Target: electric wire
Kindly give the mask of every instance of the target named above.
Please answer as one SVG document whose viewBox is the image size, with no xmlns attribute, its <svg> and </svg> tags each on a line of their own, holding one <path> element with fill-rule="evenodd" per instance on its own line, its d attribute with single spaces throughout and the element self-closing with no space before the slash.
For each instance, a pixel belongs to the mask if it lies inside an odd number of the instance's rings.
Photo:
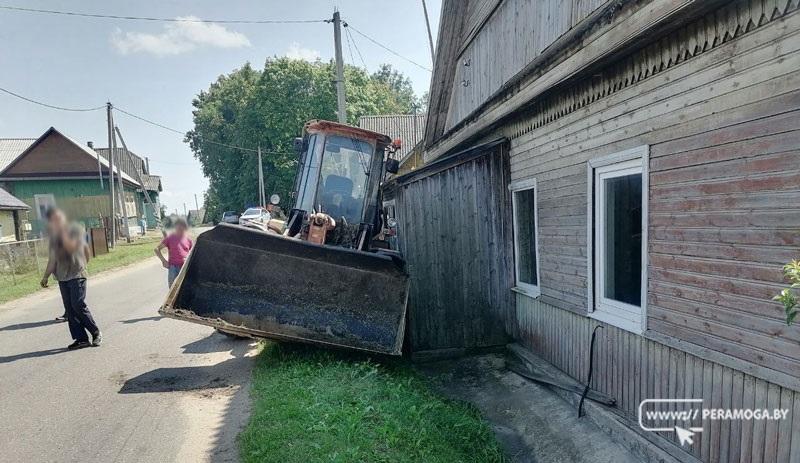
<svg viewBox="0 0 800 463">
<path fill-rule="evenodd" d="M 358 46 L 353 35 L 352 34 L 349 30 L 347 23 L 345 23 L 345 30 L 346 34 L 349 38 L 353 45 L 359 57 L 361 62 L 365 69 L 369 69 Z"/>
<path fill-rule="evenodd" d="M 420 68 L 429 72 L 433 72 L 431 69 L 416 62 L 402 55 L 367 35 L 348 23 L 348 27 L 352 29 L 355 32 L 371 42 L 398 57 Z"/>
<path fill-rule="evenodd" d="M 4 88 L 0 87 L 0 91 L 25 101 L 38 105 L 52 109 L 74 112 L 87 112 L 105 109 L 106 105 L 96 107 L 88 108 L 76 108 L 64 107 L 50 104 L 29 98 Z"/>
<path fill-rule="evenodd" d="M 72 112 L 88 112 L 106 109 L 108 105 L 104 105 L 90 108 L 73 108 L 60 106 L 42 102 L 11 91 L 0 86 L 0 91 L 27 102 L 48 108 L 58 110 Z M 112 105 L 112 108 L 123 114 L 149 124 L 185 137 L 188 132 L 181 131 L 156 122 L 144 117 L 125 110 L 117 106 Z M 247 148 L 240 146 L 218 142 L 211 140 L 203 140 L 203 142 L 233 149 L 250 152 L 257 153 L 258 149 Z M 293 153 L 276 151 L 266 151 L 262 150 L 262 154 L 293 155 Z"/>
<path fill-rule="evenodd" d="M 113 106 L 113 108 L 121 113 L 168 131 L 182 135 L 185 137 L 187 133 L 164 125 L 122 109 L 117 106 Z M 233 149 L 255 153 L 258 153 L 257 149 L 248 148 L 240 146 L 215 141 L 211 140 L 203 139 L 202 142 Z M 261 150 L 262 154 L 293 155 L 293 153 L 287 152 L 273 151 Z"/>
<path fill-rule="evenodd" d="M 235 19 L 211 19 L 191 18 L 187 17 L 183 18 L 172 18 L 158 17 L 136 16 L 87 13 L 71 11 L 42 9 L 29 8 L 7 5 L 0 5 L 0 9 L 22 12 L 69 16 L 103 19 L 162 22 L 178 22 L 201 23 L 238 24 L 289 24 L 312 23 L 322 23 L 326 21 L 322 19 L 270 20 L 268 19 L 255 20 Z"/>
<path fill-rule="evenodd" d="M 347 33 L 345 33 L 345 37 L 347 44 L 348 49 L 350 56 L 352 65 L 355 66 L 355 60 L 351 44 L 351 41 L 348 34 Z M 345 27 L 345 32 L 346 32 L 346 25 Z"/>
</svg>

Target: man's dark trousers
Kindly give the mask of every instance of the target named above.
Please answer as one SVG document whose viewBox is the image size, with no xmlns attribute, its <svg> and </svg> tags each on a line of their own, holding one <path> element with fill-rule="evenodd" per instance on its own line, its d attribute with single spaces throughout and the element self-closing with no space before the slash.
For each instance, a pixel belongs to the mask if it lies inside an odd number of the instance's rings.
<svg viewBox="0 0 800 463">
<path fill-rule="evenodd" d="M 93 335 L 97 334 L 99 330 L 85 302 L 86 290 L 86 278 L 77 278 L 63 282 L 59 282 L 59 288 L 62 296 L 62 300 L 66 311 L 69 328 L 72 338 L 76 341 L 89 341 L 87 331 Z"/>
</svg>

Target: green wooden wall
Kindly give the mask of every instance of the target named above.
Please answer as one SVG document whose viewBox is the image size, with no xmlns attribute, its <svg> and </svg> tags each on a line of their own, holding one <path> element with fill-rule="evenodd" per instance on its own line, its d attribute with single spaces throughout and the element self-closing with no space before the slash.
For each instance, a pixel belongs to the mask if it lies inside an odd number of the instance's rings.
<svg viewBox="0 0 800 463">
<path fill-rule="evenodd" d="M 71 219 L 81 222 L 87 227 L 98 226 L 100 215 L 106 216 L 110 215 L 110 207 L 108 193 L 109 183 L 104 180 L 102 189 L 98 179 L 54 179 L 50 180 L 23 180 L 6 182 L 9 192 L 33 208 L 28 215 L 35 234 L 43 230 L 43 224 L 38 215 L 34 199 L 35 195 L 52 194 L 58 207 L 64 210 Z M 141 194 L 135 192 L 134 188 L 125 187 L 126 193 L 133 193 L 137 198 L 138 213 L 141 209 L 140 198 Z"/>
</svg>

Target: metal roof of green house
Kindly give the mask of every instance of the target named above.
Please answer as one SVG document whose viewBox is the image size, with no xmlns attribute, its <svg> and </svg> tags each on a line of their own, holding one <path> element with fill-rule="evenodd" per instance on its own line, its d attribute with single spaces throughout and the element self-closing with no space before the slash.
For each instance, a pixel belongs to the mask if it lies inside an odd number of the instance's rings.
<svg viewBox="0 0 800 463">
<path fill-rule="evenodd" d="M 12 210 L 31 209 L 28 205 L 12 195 L 5 190 L 0 187 L 0 210 Z"/>
<path fill-rule="evenodd" d="M 0 172 L 2 171 L 10 164 L 21 154 L 37 140 L 36 138 L 0 138 Z"/>
</svg>

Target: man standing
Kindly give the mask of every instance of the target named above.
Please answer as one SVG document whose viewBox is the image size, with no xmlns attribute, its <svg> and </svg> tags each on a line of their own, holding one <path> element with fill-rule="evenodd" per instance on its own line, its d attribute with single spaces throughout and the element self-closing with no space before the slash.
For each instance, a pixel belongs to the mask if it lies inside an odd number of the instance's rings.
<svg viewBox="0 0 800 463">
<path fill-rule="evenodd" d="M 79 349 L 91 346 L 99 346 L 102 341 L 102 336 L 85 302 L 87 273 L 86 266 L 90 256 L 90 251 L 86 243 L 82 227 L 76 224 L 68 224 L 65 214 L 60 209 L 52 208 L 46 212 L 46 216 L 51 233 L 50 247 L 48 264 L 41 282 L 41 287 L 47 287 L 49 277 L 52 273 L 58 281 L 70 332 L 74 342 L 67 347 L 71 350 Z M 92 336 L 91 343 L 88 335 Z"/>
</svg>

